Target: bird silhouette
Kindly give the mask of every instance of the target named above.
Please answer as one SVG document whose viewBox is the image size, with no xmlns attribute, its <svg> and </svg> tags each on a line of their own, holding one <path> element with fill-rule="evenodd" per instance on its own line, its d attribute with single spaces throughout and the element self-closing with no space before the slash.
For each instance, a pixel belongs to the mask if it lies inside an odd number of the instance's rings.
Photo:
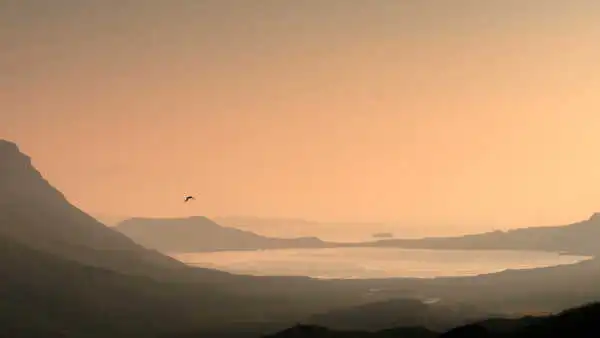
<svg viewBox="0 0 600 338">
<path fill-rule="evenodd" d="M 191 200 L 195 200 L 196 199 L 192 196 L 187 196 L 184 201 L 185 202 L 187 202 Z"/>
</svg>

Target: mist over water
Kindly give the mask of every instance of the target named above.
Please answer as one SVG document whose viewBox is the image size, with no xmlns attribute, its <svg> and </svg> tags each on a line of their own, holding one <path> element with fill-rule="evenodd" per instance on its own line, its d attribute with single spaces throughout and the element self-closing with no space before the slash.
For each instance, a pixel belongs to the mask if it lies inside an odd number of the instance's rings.
<svg viewBox="0 0 600 338">
<path fill-rule="evenodd" d="M 222 252 L 174 254 L 172 256 L 188 264 L 200 267 L 213 268 L 234 273 L 256 275 L 271 275 L 306 276 L 323 279 L 341 279 L 354 278 L 358 279 L 407 277 L 420 278 L 428 278 L 450 276 L 469 276 L 497 272 L 508 269 L 528 269 L 576 263 L 591 258 L 584 256 L 561 255 L 557 253 L 529 251 L 421 250 L 390 248 L 334 248 L 330 249 L 298 249 Z"/>
</svg>

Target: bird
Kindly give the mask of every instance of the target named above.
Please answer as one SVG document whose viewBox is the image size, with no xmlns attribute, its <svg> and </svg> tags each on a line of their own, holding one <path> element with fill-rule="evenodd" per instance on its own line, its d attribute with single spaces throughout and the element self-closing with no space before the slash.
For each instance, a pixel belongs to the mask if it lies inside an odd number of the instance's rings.
<svg viewBox="0 0 600 338">
<path fill-rule="evenodd" d="M 185 202 L 187 202 L 191 200 L 195 200 L 196 199 L 192 196 L 187 196 L 184 201 Z"/>
</svg>

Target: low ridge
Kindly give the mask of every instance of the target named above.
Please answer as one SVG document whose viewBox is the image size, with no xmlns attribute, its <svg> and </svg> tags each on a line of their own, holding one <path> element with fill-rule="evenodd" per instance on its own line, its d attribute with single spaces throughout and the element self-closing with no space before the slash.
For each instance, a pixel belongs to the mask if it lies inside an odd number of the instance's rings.
<svg viewBox="0 0 600 338">
<path fill-rule="evenodd" d="M 202 216 L 196 216 L 188 218 L 132 218 L 119 223 L 114 229 L 121 232 L 146 247 L 162 251 L 166 253 L 175 252 L 190 252 L 232 250 L 277 249 L 280 248 L 321 248 L 329 245 L 315 237 L 287 238 L 277 238 L 262 236 L 253 232 L 222 226 L 210 219 Z"/>
</svg>

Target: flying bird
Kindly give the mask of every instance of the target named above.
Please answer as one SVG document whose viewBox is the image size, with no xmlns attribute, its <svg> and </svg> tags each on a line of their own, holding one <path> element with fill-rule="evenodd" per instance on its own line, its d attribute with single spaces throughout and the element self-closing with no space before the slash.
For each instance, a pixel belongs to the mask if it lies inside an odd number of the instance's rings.
<svg viewBox="0 0 600 338">
<path fill-rule="evenodd" d="M 195 200 L 196 199 L 192 196 L 187 196 L 184 201 L 185 202 L 187 202 L 191 200 Z"/>
</svg>

